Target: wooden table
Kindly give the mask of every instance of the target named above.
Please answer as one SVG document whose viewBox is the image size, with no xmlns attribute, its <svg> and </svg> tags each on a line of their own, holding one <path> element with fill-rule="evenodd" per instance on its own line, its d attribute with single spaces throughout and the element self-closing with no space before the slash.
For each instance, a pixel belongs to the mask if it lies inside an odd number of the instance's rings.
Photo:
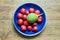
<svg viewBox="0 0 60 40">
<path fill-rule="evenodd" d="M 26 1 L 22 0 L 0 0 L 0 40 L 60 40 L 60 0 L 24 0 Z M 47 18 L 47 22 L 46 27 L 43 32 L 38 35 L 34 37 L 27 37 L 20 35 L 22 34 L 17 33 L 17 32 L 14 28 L 13 24 L 12 20 L 13 22 L 13 17 L 14 11 L 18 6 L 24 3 L 26 3 L 27 2 L 33 2 L 40 5 L 45 9 Z"/>
</svg>

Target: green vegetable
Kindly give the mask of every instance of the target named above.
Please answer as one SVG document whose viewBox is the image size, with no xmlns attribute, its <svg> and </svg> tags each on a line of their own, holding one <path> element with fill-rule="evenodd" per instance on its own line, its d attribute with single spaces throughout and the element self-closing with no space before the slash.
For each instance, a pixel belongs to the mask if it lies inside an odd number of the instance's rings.
<svg viewBox="0 0 60 40">
<path fill-rule="evenodd" d="M 27 21 L 31 24 L 35 22 L 36 20 L 37 22 L 38 17 L 39 16 L 34 13 L 30 13 L 27 17 Z"/>
</svg>

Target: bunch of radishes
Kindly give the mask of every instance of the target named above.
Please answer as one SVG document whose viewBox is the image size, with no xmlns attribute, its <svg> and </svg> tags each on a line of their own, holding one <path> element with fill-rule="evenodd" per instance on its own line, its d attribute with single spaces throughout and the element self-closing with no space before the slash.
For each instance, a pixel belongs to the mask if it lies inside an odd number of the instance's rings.
<svg viewBox="0 0 60 40">
<path fill-rule="evenodd" d="M 27 22 L 27 18 L 28 14 L 33 13 L 37 14 L 38 16 L 40 13 L 40 11 L 38 10 L 34 10 L 34 8 L 29 8 L 29 10 L 27 12 L 25 8 L 21 8 L 20 12 L 17 14 L 18 21 L 17 22 L 20 27 L 21 32 L 22 31 L 27 31 L 25 30 L 32 31 L 36 32 L 38 30 L 37 23 L 41 23 L 42 21 L 42 16 L 39 16 L 36 22 L 32 24 L 29 24 L 28 20 Z"/>
</svg>

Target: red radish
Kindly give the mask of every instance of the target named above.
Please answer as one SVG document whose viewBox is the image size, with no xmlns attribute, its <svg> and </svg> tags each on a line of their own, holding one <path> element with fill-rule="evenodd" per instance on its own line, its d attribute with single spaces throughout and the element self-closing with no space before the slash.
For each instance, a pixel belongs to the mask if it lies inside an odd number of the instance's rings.
<svg viewBox="0 0 60 40">
<path fill-rule="evenodd" d="M 20 13 L 18 13 L 17 16 L 17 18 L 22 18 L 24 16 Z"/>
<path fill-rule="evenodd" d="M 23 20 L 26 20 L 27 19 L 27 15 L 23 15 Z"/>
<path fill-rule="evenodd" d="M 22 8 L 20 12 L 24 14 L 25 14 L 26 11 L 25 8 Z"/>
<path fill-rule="evenodd" d="M 38 19 L 38 23 L 41 23 L 42 21 L 42 19 Z"/>
<path fill-rule="evenodd" d="M 28 26 L 32 25 L 28 23 Z"/>
<path fill-rule="evenodd" d="M 26 11 L 26 15 L 30 14 L 29 13 L 29 11 Z"/>
<path fill-rule="evenodd" d="M 30 14 L 32 12 L 34 12 L 34 8 L 30 8 L 29 10 Z"/>
<path fill-rule="evenodd" d="M 33 30 L 35 33 L 38 29 L 38 27 L 36 26 L 35 27 L 34 25 Z"/>
<path fill-rule="evenodd" d="M 37 17 L 40 18 L 42 19 L 42 16 Z"/>
<path fill-rule="evenodd" d="M 33 23 L 32 26 L 36 26 L 37 24 L 38 23 Z"/>
<path fill-rule="evenodd" d="M 22 31 L 26 31 L 26 29 L 27 29 L 25 25 L 22 25 L 21 28 Z"/>
<path fill-rule="evenodd" d="M 25 21 L 22 23 L 26 26 L 28 26 L 28 22 L 26 21 Z"/>
<path fill-rule="evenodd" d="M 23 20 L 21 19 L 19 19 L 18 22 L 19 25 L 22 25 L 23 24 Z"/>
<path fill-rule="evenodd" d="M 32 26 L 28 26 L 27 28 L 30 32 L 32 30 Z"/>
<path fill-rule="evenodd" d="M 37 22 L 40 23 L 42 22 L 42 18 L 43 17 L 39 16 Z"/>
<path fill-rule="evenodd" d="M 40 14 L 40 12 L 41 11 L 37 10 L 36 9 L 35 14 Z"/>
</svg>

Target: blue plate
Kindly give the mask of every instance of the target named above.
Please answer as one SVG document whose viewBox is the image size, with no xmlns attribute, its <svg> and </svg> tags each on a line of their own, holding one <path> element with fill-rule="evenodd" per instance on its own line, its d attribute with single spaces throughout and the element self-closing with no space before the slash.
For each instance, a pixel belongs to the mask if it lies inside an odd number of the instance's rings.
<svg viewBox="0 0 60 40">
<path fill-rule="evenodd" d="M 38 5 L 33 3 L 26 3 L 22 5 L 17 8 L 14 14 L 13 18 L 13 22 L 14 26 L 18 32 L 22 34 L 22 35 L 29 36 L 34 36 L 42 32 L 42 31 L 45 27 L 46 23 L 46 16 L 44 10 L 41 8 L 42 7 Z M 42 16 L 43 20 L 42 23 L 37 23 L 38 31 L 36 32 L 25 30 L 27 31 L 23 32 L 20 30 L 20 27 L 17 23 L 18 18 L 17 20 L 17 14 L 19 13 L 21 8 L 25 8 L 27 10 L 30 8 L 34 8 L 36 10 L 40 10 L 41 13 L 44 13 Z"/>
</svg>

